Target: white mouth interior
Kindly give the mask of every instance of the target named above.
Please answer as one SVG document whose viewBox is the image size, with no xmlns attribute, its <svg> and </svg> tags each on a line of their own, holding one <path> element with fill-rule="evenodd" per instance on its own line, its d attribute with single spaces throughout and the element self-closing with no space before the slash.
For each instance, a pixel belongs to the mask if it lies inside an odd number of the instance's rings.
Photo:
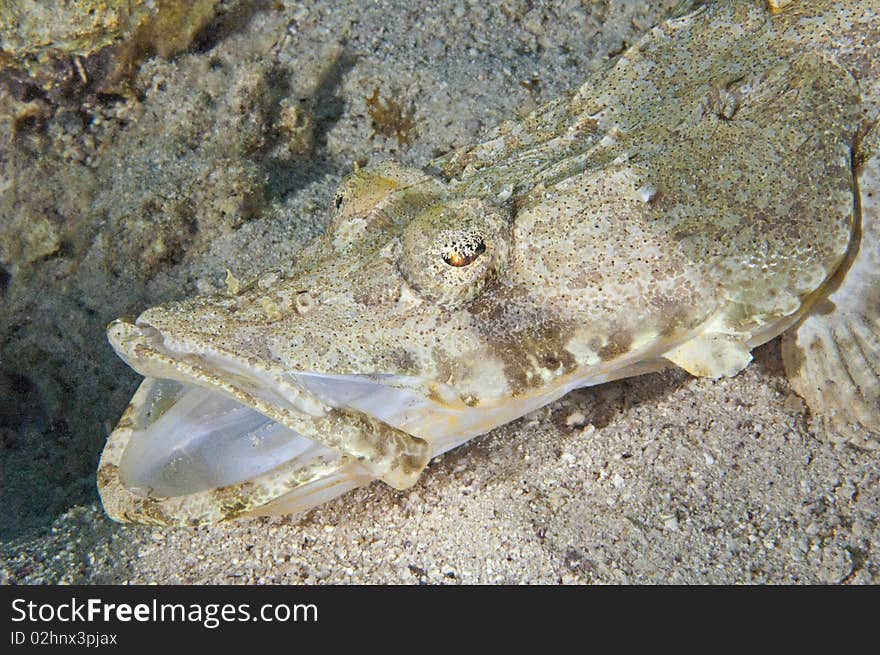
<svg viewBox="0 0 880 655">
<path fill-rule="evenodd" d="M 383 422 L 405 431 L 407 425 L 421 415 L 423 410 L 429 403 L 423 395 L 412 389 L 420 384 L 417 379 L 393 375 L 340 375 L 309 373 L 288 374 L 296 385 L 308 391 L 329 405 L 337 408 L 346 407 L 372 416 Z"/>
<path fill-rule="evenodd" d="M 319 458 L 332 462 L 340 456 L 335 451 L 310 440 L 220 393 L 170 380 L 161 380 L 157 386 L 149 407 L 144 408 L 140 429 L 134 429 L 120 464 L 120 479 L 125 486 L 136 493 L 147 496 L 174 497 L 244 482 L 298 457 L 305 464 Z"/>
<path fill-rule="evenodd" d="M 141 409 L 120 462 L 120 481 L 135 494 L 153 497 L 176 497 L 241 483 L 292 462 L 303 469 L 319 460 L 328 464 L 342 459 L 340 453 L 303 436 L 220 392 L 169 379 L 157 379 L 150 398 Z M 291 383 L 330 407 L 351 409 L 368 414 L 398 429 L 428 441 L 432 447 L 432 456 L 439 455 L 473 437 L 520 416 L 565 393 L 568 389 L 562 386 L 547 393 L 495 405 L 471 408 L 451 405 L 428 398 L 418 379 L 392 375 L 339 375 L 308 373 L 289 373 Z"/>
<path fill-rule="evenodd" d="M 138 495 L 157 497 L 176 497 L 244 482 L 294 460 L 303 467 L 316 461 L 331 462 L 341 459 L 338 452 L 301 435 L 222 393 L 174 380 L 158 379 L 150 398 L 141 410 L 120 463 L 120 478 L 124 486 Z M 414 391 L 390 384 L 414 383 L 395 376 L 343 376 L 298 373 L 289 375 L 291 381 L 332 407 L 346 407 L 369 414 L 398 428 L 416 420 L 430 402 Z"/>
</svg>

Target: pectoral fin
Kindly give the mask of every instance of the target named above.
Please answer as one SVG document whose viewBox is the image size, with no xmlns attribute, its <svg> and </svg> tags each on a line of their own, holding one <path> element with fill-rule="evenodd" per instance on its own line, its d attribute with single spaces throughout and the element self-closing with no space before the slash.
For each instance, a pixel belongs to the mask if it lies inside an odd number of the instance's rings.
<svg viewBox="0 0 880 655">
<path fill-rule="evenodd" d="M 699 335 L 664 354 L 666 359 L 695 376 L 717 378 L 735 375 L 749 364 L 752 358 L 749 348 L 736 337 L 732 335 L 717 333 L 708 333 Z"/>
<path fill-rule="evenodd" d="M 788 377 L 795 391 L 805 399 L 811 411 L 827 419 L 830 438 L 849 441 L 863 447 L 880 448 L 880 130 L 875 126 L 860 151 L 863 162 L 856 170 L 858 197 L 852 246 L 845 262 L 821 292 L 808 313 L 783 339 L 783 356 Z"/>
</svg>

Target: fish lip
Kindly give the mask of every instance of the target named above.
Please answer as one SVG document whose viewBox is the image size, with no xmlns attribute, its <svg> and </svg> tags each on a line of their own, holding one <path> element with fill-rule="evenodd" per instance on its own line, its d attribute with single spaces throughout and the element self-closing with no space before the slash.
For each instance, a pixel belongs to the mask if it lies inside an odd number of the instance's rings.
<svg viewBox="0 0 880 655">
<path fill-rule="evenodd" d="M 267 367 L 262 367 L 252 361 L 244 363 L 227 353 L 189 346 L 186 341 L 173 339 L 156 327 L 140 318 L 133 322 L 118 320 L 108 325 L 108 339 L 116 352 L 130 367 L 145 377 L 174 380 L 210 389 L 231 396 L 240 403 L 251 407 L 275 420 L 283 423 L 285 412 L 293 411 L 308 415 L 320 415 L 327 409 L 326 405 L 304 389 Z"/>
</svg>

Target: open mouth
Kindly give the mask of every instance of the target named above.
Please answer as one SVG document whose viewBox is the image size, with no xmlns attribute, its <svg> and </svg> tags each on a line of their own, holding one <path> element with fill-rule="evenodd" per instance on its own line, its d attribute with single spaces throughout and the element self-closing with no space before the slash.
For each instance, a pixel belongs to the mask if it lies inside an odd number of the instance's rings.
<svg viewBox="0 0 880 655">
<path fill-rule="evenodd" d="M 173 379 L 155 379 L 139 410 L 131 436 L 120 463 L 120 478 L 127 488 L 144 496 L 173 497 L 241 483 L 296 460 L 304 465 L 316 461 L 332 462 L 340 459 L 340 452 L 312 439 L 222 392 Z M 414 383 L 399 376 L 339 376 L 319 374 L 295 373 L 288 376 L 293 383 L 314 397 L 309 400 L 314 412 L 321 406 L 360 412 L 403 432 L 424 417 L 430 401 L 401 383 Z M 436 441 L 436 455 L 449 448 Z M 450 413 L 450 409 L 433 406 L 433 412 Z"/>
<path fill-rule="evenodd" d="M 209 522 L 217 519 L 215 511 L 204 517 L 205 505 L 220 491 L 237 490 L 239 514 L 268 509 L 272 513 L 298 512 L 379 477 L 398 489 L 412 485 L 429 459 L 470 438 L 459 430 L 461 411 L 469 409 L 451 387 L 406 376 L 386 374 L 343 375 L 275 370 L 246 363 L 221 353 L 194 348 L 167 338 L 149 324 L 117 322 L 108 329 L 111 342 L 122 358 L 146 378 L 120 424 L 111 436 L 102 459 L 99 487 L 109 513 L 123 520 L 140 520 L 143 506 L 163 505 L 163 523 L 170 507 L 176 512 L 171 522 Z M 199 518 L 192 518 L 189 506 L 198 507 Z M 228 517 L 228 507 L 220 512 Z"/>
<path fill-rule="evenodd" d="M 164 524 L 202 525 L 243 515 L 296 513 L 313 507 L 345 492 L 379 479 L 400 490 L 413 485 L 431 458 L 554 400 L 586 381 L 573 374 L 527 396 L 498 394 L 467 403 L 451 385 L 409 376 L 377 373 L 344 375 L 283 369 L 175 340 L 144 321 L 132 323 L 117 320 L 107 331 L 116 352 L 145 379 L 104 448 L 98 472 L 98 487 L 106 512 L 117 520 Z M 597 383 L 609 378 L 603 374 L 594 379 Z"/>
</svg>

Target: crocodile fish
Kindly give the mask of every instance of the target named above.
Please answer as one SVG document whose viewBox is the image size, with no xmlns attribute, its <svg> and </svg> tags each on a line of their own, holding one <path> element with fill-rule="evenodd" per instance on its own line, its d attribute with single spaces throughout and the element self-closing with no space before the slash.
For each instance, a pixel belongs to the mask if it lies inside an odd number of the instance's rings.
<svg viewBox="0 0 880 655">
<path fill-rule="evenodd" d="M 688 3 L 587 80 L 579 89 L 493 130 L 478 143 L 441 158 L 423 171 L 388 162 L 353 171 L 333 198 L 328 230 L 284 272 L 271 272 L 246 285 L 228 276 L 228 290 L 148 309 L 135 320 L 116 320 L 108 328 L 110 342 L 121 357 L 145 378 L 106 444 L 96 475 L 104 508 L 113 519 L 158 524 L 198 525 L 242 516 L 299 512 L 377 479 L 401 490 L 413 485 L 431 458 L 563 396 L 573 389 L 677 366 L 699 377 L 733 376 L 749 364 L 753 348 L 783 333 L 783 357 L 790 383 L 833 434 L 869 449 L 880 441 L 880 0 L 722 0 Z"/>
</svg>

